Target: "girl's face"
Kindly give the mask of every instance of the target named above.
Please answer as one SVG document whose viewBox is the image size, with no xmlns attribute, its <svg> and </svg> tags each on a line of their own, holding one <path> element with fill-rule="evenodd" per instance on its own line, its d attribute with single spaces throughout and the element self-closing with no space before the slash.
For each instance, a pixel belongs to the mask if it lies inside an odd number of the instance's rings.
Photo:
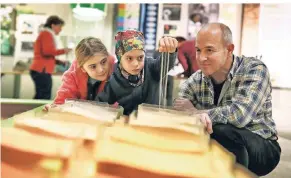
<svg viewBox="0 0 291 178">
<path fill-rule="evenodd" d="M 122 56 L 120 61 L 122 68 L 130 74 L 133 75 L 138 75 L 144 67 L 144 64 L 145 52 L 142 50 L 135 49 L 127 52 L 123 55 Z"/>
<path fill-rule="evenodd" d="M 109 71 L 109 63 L 108 56 L 103 54 L 100 54 L 100 53 L 92 57 L 87 61 L 86 61 L 82 67 L 83 72 L 85 72 L 92 78 L 96 80 L 103 81 L 104 81 L 107 79 Z"/>
</svg>

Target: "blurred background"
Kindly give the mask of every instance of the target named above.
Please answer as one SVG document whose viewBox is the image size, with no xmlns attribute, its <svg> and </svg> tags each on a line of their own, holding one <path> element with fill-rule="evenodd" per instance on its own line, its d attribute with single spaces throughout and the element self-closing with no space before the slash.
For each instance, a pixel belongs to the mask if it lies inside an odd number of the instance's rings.
<svg viewBox="0 0 291 178">
<path fill-rule="evenodd" d="M 231 29 L 233 33 L 236 55 L 257 56 L 267 64 L 271 74 L 273 87 L 284 88 L 291 88 L 291 70 L 289 70 L 291 63 L 288 47 L 291 45 L 291 37 L 289 33 L 291 30 L 291 4 L 230 4 L 228 3 L 210 4 L 119 4 L 72 4 L 1 4 L 1 94 L 1 98 L 14 98 L 29 99 L 33 98 L 34 90 L 30 77 L 25 71 L 29 65 L 33 56 L 33 44 L 42 26 L 49 15 L 57 15 L 65 21 L 65 25 L 60 35 L 57 36 L 58 48 L 69 47 L 74 47 L 83 37 L 92 36 L 100 38 L 112 54 L 114 54 L 114 36 L 117 31 L 130 28 L 138 29 L 144 32 L 146 40 L 147 55 L 152 57 L 157 44 L 157 40 L 164 35 L 177 36 L 181 36 L 189 40 L 194 39 L 201 25 L 211 22 L 222 22 L 228 25 Z M 53 75 L 53 84 L 52 99 L 55 95 L 55 92 L 60 84 L 61 73 L 65 70 L 60 66 L 56 66 L 56 75 Z M 70 54 L 58 56 L 60 60 L 72 61 L 74 58 L 74 52 L 68 53 Z M 98 10 L 98 14 L 90 13 L 82 11 L 73 11 L 75 9 L 84 7 Z M 13 71 L 22 71 L 21 76 L 17 76 Z"/>
<path fill-rule="evenodd" d="M 1 118 L 8 118 L 15 114 L 44 104 L 51 101 L 32 101 L 35 91 L 33 83 L 28 71 L 33 55 L 33 44 L 47 18 L 51 15 L 57 15 L 65 21 L 65 25 L 57 38 L 57 48 L 74 48 L 81 39 L 88 36 L 93 36 L 101 39 L 110 52 L 114 56 L 114 36 L 117 31 L 132 28 L 138 29 L 144 33 L 146 41 L 146 52 L 148 56 L 154 56 L 158 39 L 165 35 L 184 37 L 187 40 L 195 39 L 197 33 L 203 24 L 214 22 L 222 22 L 229 26 L 232 30 L 235 47 L 234 55 L 256 56 L 266 64 L 270 72 L 273 89 L 273 113 L 278 129 L 280 137 L 279 141 L 283 146 L 282 158 L 279 166 L 269 177 L 288 177 L 287 170 L 291 170 L 291 149 L 291 121 L 289 112 L 291 95 L 291 57 L 289 52 L 291 44 L 291 4 L 235 4 L 227 3 L 197 4 L 176 3 L 172 4 L 103 4 L 99 3 L 91 4 L 78 4 L 74 3 L 62 4 L 1 4 Z M 68 66 L 57 65 L 52 76 L 53 81 L 52 100 L 55 96 L 56 92 L 61 83 L 61 76 Z M 74 58 L 74 51 L 64 55 L 57 56 L 59 60 L 72 62 Z M 177 94 L 179 85 L 185 78 L 174 78 L 173 97 Z"/>
</svg>

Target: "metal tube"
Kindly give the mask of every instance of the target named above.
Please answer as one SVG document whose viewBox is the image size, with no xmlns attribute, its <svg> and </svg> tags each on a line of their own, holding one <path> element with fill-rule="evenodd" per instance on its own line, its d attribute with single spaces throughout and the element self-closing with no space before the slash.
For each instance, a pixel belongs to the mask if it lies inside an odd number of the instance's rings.
<svg viewBox="0 0 291 178">
<path fill-rule="evenodd" d="M 162 94 L 162 87 L 163 73 L 163 64 L 164 60 L 163 56 L 164 52 L 163 54 L 162 52 L 160 60 L 161 64 L 160 69 L 160 78 L 159 85 L 160 83 L 159 90 L 159 108 L 161 106 Z"/>
<path fill-rule="evenodd" d="M 164 103 L 164 106 L 166 106 L 167 102 L 166 103 L 167 99 L 167 88 L 168 78 L 169 64 L 169 53 L 167 53 L 166 69 L 165 72 L 165 83 L 164 87 L 165 85 L 165 90 L 163 99 Z"/>
</svg>

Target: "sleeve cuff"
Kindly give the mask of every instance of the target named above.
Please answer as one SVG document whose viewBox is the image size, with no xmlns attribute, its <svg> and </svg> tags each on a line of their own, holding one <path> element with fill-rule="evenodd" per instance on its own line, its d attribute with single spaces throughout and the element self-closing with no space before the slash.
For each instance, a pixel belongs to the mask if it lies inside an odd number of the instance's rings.
<svg viewBox="0 0 291 178">
<path fill-rule="evenodd" d="M 227 120 L 224 114 L 222 114 L 222 112 L 217 111 L 221 108 L 214 108 L 209 110 L 208 109 L 208 113 L 209 117 L 213 123 L 213 124 L 218 123 L 227 124 Z"/>
</svg>

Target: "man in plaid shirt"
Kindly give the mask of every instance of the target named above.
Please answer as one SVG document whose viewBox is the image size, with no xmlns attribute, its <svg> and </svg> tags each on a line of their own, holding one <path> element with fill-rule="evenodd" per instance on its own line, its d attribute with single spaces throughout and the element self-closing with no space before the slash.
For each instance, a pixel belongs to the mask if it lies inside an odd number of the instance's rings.
<svg viewBox="0 0 291 178">
<path fill-rule="evenodd" d="M 200 114 L 200 118 L 213 139 L 217 141 L 236 156 L 237 162 L 243 165 L 253 172 L 260 176 L 270 173 L 277 165 L 280 159 L 281 149 L 277 141 L 277 133 L 274 121 L 272 117 L 271 84 L 268 70 L 264 63 L 255 58 L 233 56 L 234 45 L 232 41 L 232 34 L 230 29 L 226 25 L 219 23 L 212 23 L 203 27 L 197 35 L 196 42 L 196 57 L 200 70 L 195 73 L 180 87 L 179 98 L 175 100 L 174 106 L 178 109 L 185 110 L 205 110 L 204 114 Z"/>
</svg>

